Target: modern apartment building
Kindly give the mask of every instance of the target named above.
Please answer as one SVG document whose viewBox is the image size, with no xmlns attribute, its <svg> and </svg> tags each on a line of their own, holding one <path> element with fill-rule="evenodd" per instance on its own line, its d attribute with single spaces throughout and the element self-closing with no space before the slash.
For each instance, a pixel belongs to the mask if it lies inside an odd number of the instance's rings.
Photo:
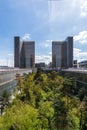
<svg viewBox="0 0 87 130">
<path fill-rule="evenodd" d="M 23 68 L 33 68 L 35 65 L 35 42 L 33 41 L 24 41 L 20 40 L 20 37 L 16 36 L 18 37 L 14 37 L 14 67 Z"/>
<path fill-rule="evenodd" d="M 66 37 L 68 38 L 64 41 L 53 41 L 52 44 L 52 67 L 55 68 L 59 67 L 60 68 L 68 68 L 73 66 L 73 37 Z"/>
</svg>

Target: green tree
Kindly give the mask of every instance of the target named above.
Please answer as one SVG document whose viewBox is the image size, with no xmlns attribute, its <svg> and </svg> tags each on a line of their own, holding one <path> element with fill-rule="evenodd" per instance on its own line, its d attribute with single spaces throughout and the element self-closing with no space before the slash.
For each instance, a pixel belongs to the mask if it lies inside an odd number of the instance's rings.
<svg viewBox="0 0 87 130">
<path fill-rule="evenodd" d="M 1 119 L 0 117 L 0 129 L 3 130 L 37 130 L 37 129 L 39 130 L 39 123 L 38 114 L 37 110 L 30 106 L 31 105 L 25 104 L 17 100 L 15 100 L 15 102 L 10 108 L 5 111 L 5 113 Z"/>
<path fill-rule="evenodd" d="M 66 115 L 67 117 L 66 113 L 67 115 L 66 105 L 65 107 L 65 102 L 63 101 L 62 100 L 60 96 L 58 95 L 56 95 L 54 99 L 54 122 L 57 130 L 65 130 L 65 128 L 67 125 L 67 120 Z"/>
<path fill-rule="evenodd" d="M 41 130 L 47 129 L 48 130 L 52 130 L 53 129 L 52 125 L 52 121 L 54 113 L 54 108 L 53 110 L 52 102 L 46 101 L 45 102 L 41 101 L 40 104 L 38 111 L 39 109 L 39 118 L 41 121 L 41 127 L 42 125 Z"/>
</svg>

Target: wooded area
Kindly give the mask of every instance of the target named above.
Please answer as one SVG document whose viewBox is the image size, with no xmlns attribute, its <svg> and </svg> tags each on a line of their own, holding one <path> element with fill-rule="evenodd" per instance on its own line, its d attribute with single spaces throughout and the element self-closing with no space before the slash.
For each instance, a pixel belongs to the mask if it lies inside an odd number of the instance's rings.
<svg viewBox="0 0 87 130">
<path fill-rule="evenodd" d="M 57 72 L 53 72 L 45 74 L 40 70 L 38 70 L 37 73 L 25 74 L 23 76 L 17 75 L 18 84 L 17 88 L 13 94 L 15 98 L 14 98 L 11 103 L 9 100 L 8 106 L 3 112 L 1 117 L 0 115 L 0 130 L 86 130 L 87 128 L 87 90 L 83 87 L 82 87 L 78 90 L 75 79 L 73 78 L 67 78 L 60 76 Z"/>
</svg>

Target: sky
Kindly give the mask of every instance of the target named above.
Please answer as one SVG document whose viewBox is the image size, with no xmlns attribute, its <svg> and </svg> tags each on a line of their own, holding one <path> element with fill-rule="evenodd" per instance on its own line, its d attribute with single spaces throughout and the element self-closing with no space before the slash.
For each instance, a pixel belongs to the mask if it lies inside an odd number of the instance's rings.
<svg viewBox="0 0 87 130">
<path fill-rule="evenodd" d="M 0 0 L 0 65 L 6 65 L 13 66 L 14 62 L 14 36 L 19 36 L 24 40 L 30 40 L 35 41 L 35 62 L 42 62 L 49 63 L 52 59 L 52 40 L 56 40 L 61 41 L 65 40 L 67 36 L 73 36 L 74 42 L 74 49 L 73 47 L 74 55 L 74 59 L 77 59 L 78 61 L 87 60 L 87 0 Z"/>
</svg>

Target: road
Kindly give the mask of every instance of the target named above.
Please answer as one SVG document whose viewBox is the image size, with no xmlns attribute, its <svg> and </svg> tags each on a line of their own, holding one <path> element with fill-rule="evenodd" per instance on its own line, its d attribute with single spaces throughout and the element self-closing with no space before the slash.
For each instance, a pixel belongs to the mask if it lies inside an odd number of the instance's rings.
<svg viewBox="0 0 87 130">
<path fill-rule="evenodd" d="M 80 69 L 74 68 L 71 68 L 67 69 L 62 69 L 62 71 L 71 72 L 80 73 L 84 74 L 87 74 L 87 69 L 78 68 Z"/>
<path fill-rule="evenodd" d="M 0 70 L 0 95 L 2 95 L 4 91 L 6 91 L 10 92 L 16 87 L 17 83 L 16 79 L 15 81 L 16 77 L 16 74 L 18 74 L 22 75 L 24 73 L 30 73 L 33 71 L 30 69 L 13 69 L 7 70 L 9 69 L 3 69 L 5 70 Z"/>
</svg>

